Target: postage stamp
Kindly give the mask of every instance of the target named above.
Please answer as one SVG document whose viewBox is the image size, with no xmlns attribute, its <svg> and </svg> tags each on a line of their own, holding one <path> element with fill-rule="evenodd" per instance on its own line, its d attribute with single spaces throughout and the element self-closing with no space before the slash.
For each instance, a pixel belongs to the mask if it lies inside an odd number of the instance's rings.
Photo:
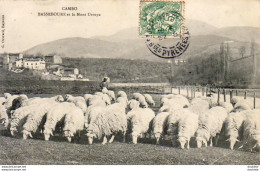
<svg viewBox="0 0 260 171">
<path fill-rule="evenodd" d="M 184 16 L 185 8 L 185 1 L 163 0 L 140 0 L 139 32 L 139 36 L 146 39 L 145 43 L 146 43 L 148 49 L 155 55 L 162 58 L 173 58 L 177 57 L 181 55 L 186 51 L 189 46 L 190 34 L 188 29 L 185 25 L 185 20 Z"/>
<path fill-rule="evenodd" d="M 184 16 L 185 2 L 183 1 L 175 1 L 169 0 L 163 1 L 159 0 L 153 1 L 155 0 L 141 0 L 140 3 L 139 29 L 139 33 L 140 37 L 154 37 L 175 38 L 179 38 L 183 36 L 183 35 Z"/>
</svg>

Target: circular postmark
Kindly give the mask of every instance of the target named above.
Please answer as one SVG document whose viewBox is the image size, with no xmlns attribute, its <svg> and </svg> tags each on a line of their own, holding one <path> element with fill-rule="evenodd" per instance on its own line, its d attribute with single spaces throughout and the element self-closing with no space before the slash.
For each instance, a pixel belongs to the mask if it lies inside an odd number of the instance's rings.
<svg viewBox="0 0 260 171">
<path fill-rule="evenodd" d="M 190 34 L 187 28 L 183 28 L 184 32 L 182 37 L 178 40 L 174 39 L 163 39 L 159 38 L 159 39 L 152 38 L 148 38 L 145 42 L 149 50 L 155 55 L 162 58 L 173 58 L 177 57 L 181 55 L 186 51 L 189 46 Z"/>
</svg>

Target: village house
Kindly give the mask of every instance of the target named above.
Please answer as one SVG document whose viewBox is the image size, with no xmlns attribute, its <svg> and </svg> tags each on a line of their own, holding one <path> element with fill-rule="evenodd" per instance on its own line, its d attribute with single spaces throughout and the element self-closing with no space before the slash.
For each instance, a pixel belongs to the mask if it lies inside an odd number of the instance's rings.
<svg viewBox="0 0 260 171">
<path fill-rule="evenodd" d="M 16 61 L 23 58 L 23 54 L 19 53 L 8 53 L 4 55 L 3 60 L 3 66 L 5 69 L 9 69 L 10 70 L 16 66 Z"/>
<path fill-rule="evenodd" d="M 38 70 L 44 70 L 46 66 L 46 64 L 44 60 L 40 58 L 35 58 L 31 59 L 23 59 L 23 67 L 26 68 Z"/>
<path fill-rule="evenodd" d="M 56 55 L 47 55 L 49 56 L 44 56 L 44 61 L 45 59 L 46 65 L 47 65 L 50 66 L 48 65 L 58 64 L 62 64 L 62 58 L 60 56 Z"/>
</svg>

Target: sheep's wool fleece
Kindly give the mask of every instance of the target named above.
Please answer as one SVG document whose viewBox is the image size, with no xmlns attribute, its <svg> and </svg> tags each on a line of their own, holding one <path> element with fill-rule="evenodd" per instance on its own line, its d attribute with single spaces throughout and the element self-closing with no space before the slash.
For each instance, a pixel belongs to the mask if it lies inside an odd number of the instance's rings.
<svg viewBox="0 0 260 171">
<path fill-rule="evenodd" d="M 70 132 L 70 136 L 74 136 L 74 134 L 78 131 L 79 131 L 83 130 L 84 126 L 84 115 L 83 111 L 79 109 L 79 108 L 75 106 L 75 107 L 72 108 L 69 113 L 66 113 L 64 121 L 64 126 L 63 131 L 68 131 Z"/>
<path fill-rule="evenodd" d="M 120 109 L 116 104 L 115 107 L 112 107 L 114 105 L 108 106 L 107 106 L 105 110 L 105 113 L 101 113 L 97 115 L 95 121 L 91 122 L 87 130 L 89 131 L 93 131 L 97 136 L 100 139 L 104 135 L 108 136 L 119 132 L 126 132 L 127 128 L 127 121 L 125 112 L 121 112 L 125 109 Z"/>
<path fill-rule="evenodd" d="M 36 114 L 40 112 L 41 113 L 47 113 L 49 106 L 53 104 L 53 102 L 48 101 L 48 102 L 37 104 L 32 105 L 23 107 L 16 109 L 11 118 L 11 123 L 10 121 L 11 128 L 16 128 L 18 126 L 20 130 L 21 128 L 21 127 L 25 122 L 26 117 L 30 114 Z"/>
<path fill-rule="evenodd" d="M 228 114 L 228 115 L 225 121 L 225 136 L 227 136 L 229 138 L 235 138 L 235 139 L 239 137 L 239 131 L 241 130 L 242 124 L 246 117 L 246 113 L 250 112 L 252 110 L 248 110 L 246 111 L 235 113 L 233 112 Z"/>
<path fill-rule="evenodd" d="M 244 141 L 249 141 L 256 140 L 259 144 L 260 140 L 260 109 L 254 109 L 247 113 L 247 116 L 243 124 L 244 131 L 243 132 L 243 136 Z"/>
<path fill-rule="evenodd" d="M 215 138 L 216 134 L 220 133 L 224 122 L 227 116 L 227 110 L 222 107 L 216 106 L 218 107 L 214 107 L 209 110 L 207 114 L 208 114 L 209 119 L 210 123 L 210 133 L 213 138 L 214 136 Z"/>
<path fill-rule="evenodd" d="M 188 139 L 189 140 L 195 133 L 198 127 L 198 115 L 195 114 L 186 109 L 183 111 L 185 111 L 180 117 L 180 119 L 178 125 L 178 137 L 184 137 Z"/>
<path fill-rule="evenodd" d="M 168 112 L 160 112 L 162 113 L 158 113 L 153 120 L 152 129 L 154 134 L 156 133 L 160 133 L 162 134 L 165 127 L 166 127 L 167 121 L 167 117 L 168 117 L 170 113 Z"/>
<path fill-rule="evenodd" d="M 150 123 L 155 116 L 155 114 L 152 109 L 148 108 L 136 108 L 127 113 L 127 118 L 130 120 L 131 124 L 132 131 L 132 135 L 140 135 L 142 133 L 146 133 L 149 129 Z"/>
<path fill-rule="evenodd" d="M 48 130 L 55 130 L 55 127 L 58 122 L 62 121 L 62 120 L 67 113 L 73 112 L 76 106 L 72 103 L 68 102 L 64 102 L 60 103 L 51 108 L 47 114 L 46 121 L 44 127 L 45 131 Z"/>
</svg>

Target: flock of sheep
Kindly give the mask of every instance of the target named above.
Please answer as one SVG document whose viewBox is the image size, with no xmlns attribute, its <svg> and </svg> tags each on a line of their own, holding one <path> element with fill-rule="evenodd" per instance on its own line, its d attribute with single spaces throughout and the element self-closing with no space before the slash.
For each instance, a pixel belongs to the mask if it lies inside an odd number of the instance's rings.
<svg viewBox="0 0 260 171">
<path fill-rule="evenodd" d="M 88 143 L 92 144 L 94 139 L 103 139 L 102 144 L 112 143 L 115 137 L 120 133 L 123 138 L 124 143 L 126 134 L 131 135 L 132 141 L 135 145 L 140 137 L 156 138 L 156 144 L 160 144 L 161 140 L 170 140 L 173 146 L 178 146 L 189 149 L 190 145 L 190 141 L 195 141 L 198 148 L 205 146 L 210 146 L 217 145 L 220 138 L 230 142 L 230 149 L 233 149 L 236 142 L 239 141 L 243 143 L 239 148 L 247 148 L 251 150 L 260 150 L 260 109 L 255 109 L 245 100 L 239 97 L 233 97 L 230 102 L 221 102 L 219 105 L 214 97 L 197 97 L 190 100 L 183 96 L 174 94 L 162 95 L 160 101 L 160 108 L 157 114 L 150 108 L 156 106 L 153 98 L 148 94 L 133 93 L 131 100 L 124 91 L 117 91 L 117 99 L 114 92 L 105 88 L 100 92 L 79 96 L 65 95 L 64 97 L 60 95 L 49 98 L 41 98 L 39 97 L 29 98 L 25 95 L 12 95 L 8 93 L 3 94 L 6 97 L 0 97 L 0 121 L 10 132 L 11 136 L 23 136 L 23 139 L 32 138 L 36 134 L 42 134 L 47 142 L 54 133 L 61 132 L 64 137 L 70 142 L 75 138 L 86 135 L 88 139 Z M 80 133 L 86 133 L 81 136 Z"/>
</svg>

